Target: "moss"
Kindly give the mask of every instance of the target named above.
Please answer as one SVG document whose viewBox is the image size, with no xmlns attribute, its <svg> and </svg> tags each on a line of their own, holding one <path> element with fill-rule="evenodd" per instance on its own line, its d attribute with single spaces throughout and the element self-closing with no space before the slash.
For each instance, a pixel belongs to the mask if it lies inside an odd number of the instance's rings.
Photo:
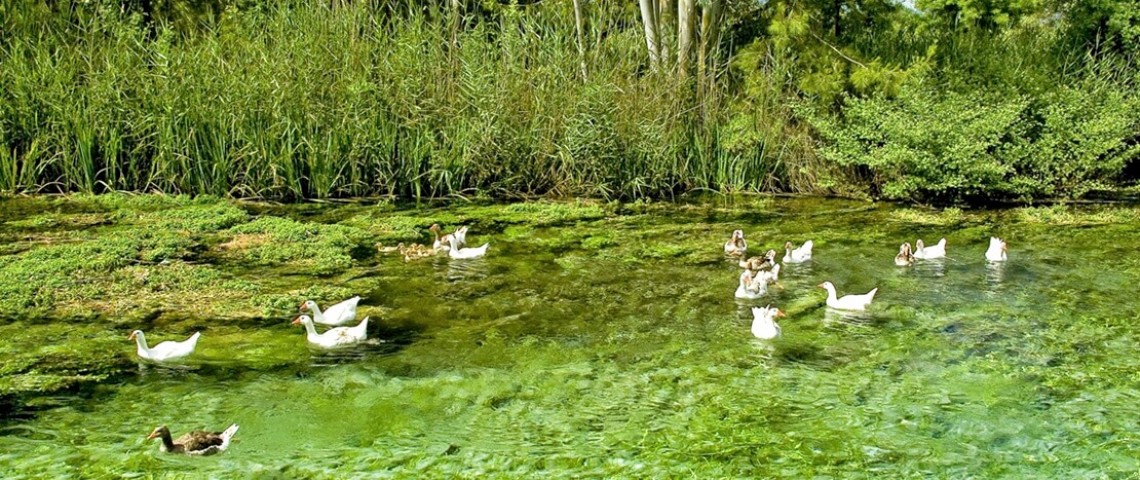
<svg viewBox="0 0 1140 480">
<path fill-rule="evenodd" d="M 354 250 L 364 247 L 371 241 L 367 232 L 354 227 L 308 223 L 279 217 L 261 217 L 254 221 L 230 229 L 230 234 L 249 235 L 268 235 L 272 241 L 243 248 L 230 248 L 221 253 L 225 257 L 251 265 L 268 266 L 288 266 L 319 275 L 326 275 L 344 271 L 352 266 Z"/>
</svg>

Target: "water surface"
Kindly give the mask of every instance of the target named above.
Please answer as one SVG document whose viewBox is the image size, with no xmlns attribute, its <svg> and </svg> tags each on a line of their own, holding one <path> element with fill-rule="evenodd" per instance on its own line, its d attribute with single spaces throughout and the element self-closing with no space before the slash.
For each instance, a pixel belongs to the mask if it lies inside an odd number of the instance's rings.
<svg viewBox="0 0 1140 480">
<path fill-rule="evenodd" d="M 287 325 L 290 310 L 256 325 L 229 326 L 180 311 L 206 330 L 194 359 L 182 368 L 141 366 L 94 388 L 53 398 L 49 408 L 0 424 L 0 474 L 3 478 L 180 476 L 230 478 L 238 471 L 258 478 L 711 477 L 847 477 L 1116 478 L 1140 471 L 1136 317 L 1140 301 L 1133 288 L 1140 269 L 1134 253 L 1135 210 L 1113 206 L 1111 215 L 1074 211 L 1072 221 L 1043 217 L 1033 210 L 935 212 L 856 202 L 817 200 L 727 199 L 623 211 L 621 215 L 535 227 L 476 221 L 470 240 L 493 242 L 487 258 L 460 263 L 440 257 L 411 263 L 383 254 L 357 260 L 364 272 L 351 281 L 373 313 L 372 344 L 332 354 L 307 349 L 300 329 Z M 721 245 L 737 227 L 745 231 L 752 253 L 812 238 L 816 245 L 812 262 L 785 266 L 779 283 L 766 298 L 748 302 L 733 299 L 739 268 L 722 256 Z M 221 456 L 194 459 L 163 454 L 143 437 L 162 422 L 174 432 L 241 424 L 236 443 Z M 900 269 L 891 261 L 901 241 L 948 239 L 949 258 Z M 839 314 L 824 307 L 823 280 L 834 282 L 841 294 L 880 290 L 866 315 Z M 782 338 L 761 342 L 750 335 L 750 306 L 769 304 L 783 308 Z M 982 257 L 991 234 L 1009 240 L 1009 262 L 990 265 Z M 322 207 L 313 212 L 265 211 L 335 222 L 345 207 Z M 297 272 L 278 281 L 298 283 L 333 281 Z M 212 348 L 212 336 L 242 336 L 250 340 Z M 122 342 L 122 356 L 133 355 L 133 343 Z"/>
</svg>

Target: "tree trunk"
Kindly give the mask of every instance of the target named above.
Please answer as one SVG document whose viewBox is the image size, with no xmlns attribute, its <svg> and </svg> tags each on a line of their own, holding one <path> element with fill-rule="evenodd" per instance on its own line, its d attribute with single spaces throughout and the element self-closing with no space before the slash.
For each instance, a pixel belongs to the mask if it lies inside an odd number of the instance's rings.
<svg viewBox="0 0 1140 480">
<path fill-rule="evenodd" d="M 671 46 L 671 42 L 666 39 L 671 39 L 675 33 L 677 0 L 657 0 L 658 16 L 658 32 L 660 41 L 660 54 L 662 61 L 668 63 L 673 61 Z"/>
<path fill-rule="evenodd" d="M 677 57 L 678 75 L 682 80 L 687 78 L 690 70 L 690 59 L 695 35 L 696 19 L 696 0 L 678 0 L 678 44 Z"/>
<path fill-rule="evenodd" d="M 702 9 L 700 36 L 700 44 L 698 52 L 698 95 L 703 97 L 705 82 L 711 82 L 711 77 L 708 72 L 713 56 L 713 50 L 717 48 L 719 42 L 720 0 L 710 0 Z"/>
<path fill-rule="evenodd" d="M 587 72 L 585 54 L 584 37 L 584 28 L 582 6 L 581 4 L 582 0 L 573 0 L 575 18 L 577 45 L 580 61 L 581 74 L 583 82 L 586 82 Z"/>
<path fill-rule="evenodd" d="M 651 68 L 655 71 L 659 69 L 660 63 L 660 56 L 658 32 L 658 23 L 656 13 L 653 4 L 653 0 L 639 0 L 647 44 L 647 48 L 649 52 Z"/>
</svg>

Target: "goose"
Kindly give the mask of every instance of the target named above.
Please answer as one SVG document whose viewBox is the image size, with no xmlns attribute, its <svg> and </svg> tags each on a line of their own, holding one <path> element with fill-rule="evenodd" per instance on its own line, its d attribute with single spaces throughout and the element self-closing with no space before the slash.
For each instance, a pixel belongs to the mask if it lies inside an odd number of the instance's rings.
<svg viewBox="0 0 1140 480">
<path fill-rule="evenodd" d="M 459 248 L 458 237 L 452 236 L 450 240 L 450 249 L 447 251 L 449 256 L 454 259 L 470 259 L 484 256 L 489 246 L 489 242 L 479 247 L 471 248 Z"/>
<path fill-rule="evenodd" d="M 228 447 L 232 438 L 239 428 L 237 424 L 233 424 L 225 430 L 221 432 L 191 431 L 175 440 L 171 439 L 170 431 L 166 425 L 161 425 L 145 438 L 148 440 L 161 438 L 160 450 L 164 452 L 203 456 L 216 454 L 225 451 Z"/>
<path fill-rule="evenodd" d="M 916 240 L 913 257 L 917 259 L 931 259 L 942 258 L 946 256 L 946 239 L 942 238 L 935 246 L 926 247 L 921 239 Z"/>
<path fill-rule="evenodd" d="M 758 282 L 754 280 L 751 271 L 745 269 L 739 277 L 739 283 L 735 293 L 735 297 L 741 299 L 753 299 L 758 298 L 766 292 L 768 286 L 763 282 Z"/>
<path fill-rule="evenodd" d="M 432 224 L 429 230 L 434 234 L 433 250 L 448 250 L 451 248 L 450 243 L 451 238 L 456 237 L 460 246 L 465 245 L 465 236 L 467 227 L 461 227 L 451 234 L 441 235 L 441 227 L 437 224 Z"/>
<path fill-rule="evenodd" d="M 837 298 L 834 285 L 828 280 L 817 286 L 828 291 L 828 297 L 826 301 L 827 306 L 835 309 L 846 310 L 854 310 L 861 311 L 866 309 L 870 304 L 877 291 L 877 288 L 873 289 L 868 293 L 860 295 L 847 295 Z"/>
<path fill-rule="evenodd" d="M 355 320 L 357 312 L 357 306 L 361 298 L 360 296 L 356 296 L 331 306 L 322 312 L 315 301 L 311 300 L 307 300 L 300 305 L 299 311 L 311 310 L 313 321 L 319 324 L 333 326 L 338 326 L 347 324 Z"/>
<path fill-rule="evenodd" d="M 985 254 L 987 260 L 992 262 L 1007 261 L 1007 245 L 1005 241 L 995 237 L 991 237 L 989 247 Z"/>
<path fill-rule="evenodd" d="M 776 338 L 781 334 L 781 327 L 775 323 L 775 318 L 786 316 L 784 312 L 776 308 L 768 306 L 763 308 L 757 307 L 752 308 L 752 312 L 754 317 L 751 327 L 751 331 L 754 336 L 760 339 L 768 340 Z"/>
<path fill-rule="evenodd" d="M 895 264 L 899 266 L 909 266 L 913 263 L 914 259 L 909 242 L 905 242 L 904 244 L 900 245 L 900 249 L 894 260 Z"/>
<path fill-rule="evenodd" d="M 739 267 L 755 271 L 763 270 L 771 268 L 773 265 L 776 254 L 776 250 L 770 250 L 762 256 L 755 256 L 739 262 Z"/>
<path fill-rule="evenodd" d="M 307 315 L 301 315 L 292 321 L 292 325 L 303 325 L 306 330 L 308 342 L 322 348 L 334 348 L 347 346 L 364 341 L 367 337 L 367 324 L 370 317 L 365 317 L 357 326 L 351 327 L 338 327 L 332 328 L 319 335 L 316 331 L 312 319 Z"/>
<path fill-rule="evenodd" d="M 730 240 L 725 243 L 724 248 L 725 254 L 733 256 L 743 256 L 747 248 L 747 246 L 742 230 L 733 230 Z"/>
<path fill-rule="evenodd" d="M 783 259 L 783 263 L 802 263 L 812 259 L 812 254 L 813 242 L 810 239 L 802 244 L 799 248 L 793 249 L 793 244 L 790 242 L 786 242 L 785 247 L 786 253 Z"/>
<path fill-rule="evenodd" d="M 770 270 L 756 273 L 753 281 L 756 282 L 765 284 L 774 283 L 778 280 L 778 276 L 781 268 L 780 264 L 774 264 Z"/>
<path fill-rule="evenodd" d="M 180 342 L 170 341 L 161 342 L 153 347 L 148 347 L 144 334 L 141 330 L 134 330 L 128 337 L 129 340 L 135 340 L 137 344 L 137 353 L 140 358 L 147 360 L 158 362 L 163 362 L 181 359 L 190 355 L 196 349 L 196 344 L 200 337 L 200 332 L 196 332 L 186 340 Z"/>
</svg>

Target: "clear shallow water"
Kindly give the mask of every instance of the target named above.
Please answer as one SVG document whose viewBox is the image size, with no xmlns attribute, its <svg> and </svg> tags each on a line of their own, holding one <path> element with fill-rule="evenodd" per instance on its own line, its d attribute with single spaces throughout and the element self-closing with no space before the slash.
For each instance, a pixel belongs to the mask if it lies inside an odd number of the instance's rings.
<svg viewBox="0 0 1140 480">
<path fill-rule="evenodd" d="M 810 200 L 768 200 L 678 205 L 645 213 L 539 229 L 489 224 L 472 230 L 472 242 L 492 241 L 488 258 L 460 263 L 441 258 L 409 263 L 383 256 L 352 282 L 365 294 L 379 342 L 335 355 L 312 351 L 285 318 L 255 326 L 218 326 L 205 333 L 194 361 L 179 369 L 146 367 L 82 395 L 54 399 L 59 405 L 0 429 L 0 473 L 4 478 L 146 476 L 301 478 L 456 478 L 560 476 L 621 477 L 876 476 L 1113 478 L 1138 472 L 1138 335 L 1134 326 L 1140 304 L 1133 288 L 1140 266 L 1133 254 L 1135 223 L 1043 223 L 1010 210 L 946 215 L 850 202 Z M 786 266 L 771 295 L 751 303 L 733 299 L 739 269 L 721 256 L 721 246 L 733 228 L 744 229 L 753 253 L 810 238 L 817 242 L 812 263 Z M 205 459 L 164 455 L 143 437 L 162 422 L 176 432 L 241 424 L 237 442 L 225 454 Z M 948 237 L 949 258 L 904 269 L 891 262 L 900 242 Z M 824 308 L 823 280 L 833 281 L 842 295 L 881 288 L 867 315 L 841 315 Z M 750 336 L 751 306 L 767 304 L 783 308 L 782 337 L 765 343 Z M 1009 263 L 990 267 L 982 257 L 990 234 L 1010 241 Z M 245 335 L 249 341 L 212 349 L 210 337 Z"/>
</svg>

